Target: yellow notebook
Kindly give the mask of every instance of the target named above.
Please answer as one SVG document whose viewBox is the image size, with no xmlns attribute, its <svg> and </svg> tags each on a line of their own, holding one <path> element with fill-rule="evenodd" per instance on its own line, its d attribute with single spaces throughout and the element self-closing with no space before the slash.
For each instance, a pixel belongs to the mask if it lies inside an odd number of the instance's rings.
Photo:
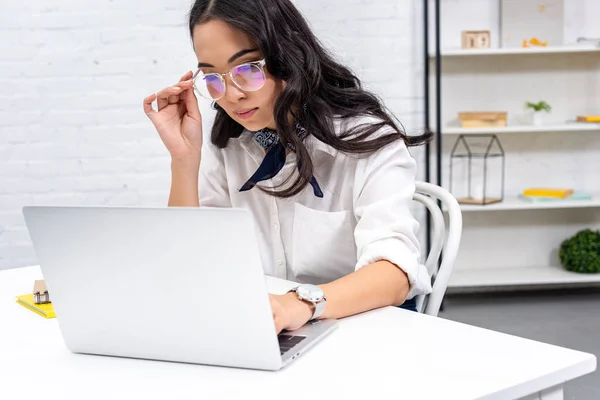
<svg viewBox="0 0 600 400">
<path fill-rule="evenodd" d="M 574 193 L 573 189 L 548 188 L 528 188 L 523 191 L 523 196 L 549 197 L 566 198 L 570 196 Z"/>
<path fill-rule="evenodd" d="M 593 122 L 597 123 L 600 122 L 600 115 L 584 115 L 580 116 L 577 116 L 577 121 L 580 122 Z"/>
<path fill-rule="evenodd" d="M 17 296 L 17 303 L 42 316 L 48 319 L 55 318 L 56 316 L 53 308 L 52 303 L 40 304 L 34 304 L 34 295 L 32 294 Z"/>
</svg>

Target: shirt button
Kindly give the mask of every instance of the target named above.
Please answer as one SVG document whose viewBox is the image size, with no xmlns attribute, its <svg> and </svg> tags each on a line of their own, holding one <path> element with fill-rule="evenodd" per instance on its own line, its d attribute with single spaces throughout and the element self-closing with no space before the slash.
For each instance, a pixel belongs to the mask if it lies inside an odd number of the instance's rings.
<svg viewBox="0 0 600 400">
<path fill-rule="evenodd" d="M 278 223 L 274 223 L 273 225 L 275 229 L 278 229 L 279 227 Z"/>
<path fill-rule="evenodd" d="M 282 266 L 283 264 L 283 260 L 282 259 L 278 259 L 277 263 L 278 263 L 279 266 Z"/>
</svg>

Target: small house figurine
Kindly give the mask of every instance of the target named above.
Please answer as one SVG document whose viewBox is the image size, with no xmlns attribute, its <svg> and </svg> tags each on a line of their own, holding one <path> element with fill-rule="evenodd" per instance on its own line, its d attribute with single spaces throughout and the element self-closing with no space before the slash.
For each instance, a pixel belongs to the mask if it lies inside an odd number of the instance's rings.
<svg viewBox="0 0 600 400">
<path fill-rule="evenodd" d="M 34 303 L 37 304 L 45 304 L 50 303 L 49 293 L 48 292 L 46 288 L 45 281 L 43 280 L 36 280 L 34 284 L 33 294 L 34 296 Z"/>
<path fill-rule="evenodd" d="M 472 49 L 491 48 L 491 34 L 489 30 L 482 31 L 462 31 L 462 49 Z"/>
</svg>

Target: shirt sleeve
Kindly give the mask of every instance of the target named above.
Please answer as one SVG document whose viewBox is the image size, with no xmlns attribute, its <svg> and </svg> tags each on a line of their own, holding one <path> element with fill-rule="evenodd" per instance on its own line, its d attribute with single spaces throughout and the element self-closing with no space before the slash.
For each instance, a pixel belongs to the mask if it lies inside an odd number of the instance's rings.
<svg viewBox="0 0 600 400">
<path fill-rule="evenodd" d="M 417 295 L 431 293 L 431 279 L 424 265 L 420 264 L 420 244 L 417 238 L 419 223 L 412 214 L 411 207 L 415 190 L 416 162 L 409 152 L 403 141 L 399 140 L 358 161 L 354 185 L 354 213 L 357 220 L 355 231 L 355 239 L 358 253 L 357 270 L 376 261 L 386 260 L 400 267 L 408 276 L 410 287 L 407 300 Z"/>
<path fill-rule="evenodd" d="M 228 188 L 226 171 L 224 163 L 224 159 L 221 150 L 207 140 L 204 142 L 200 166 L 198 187 L 199 193 L 199 203 L 201 207 L 231 207 L 231 201 Z"/>
</svg>

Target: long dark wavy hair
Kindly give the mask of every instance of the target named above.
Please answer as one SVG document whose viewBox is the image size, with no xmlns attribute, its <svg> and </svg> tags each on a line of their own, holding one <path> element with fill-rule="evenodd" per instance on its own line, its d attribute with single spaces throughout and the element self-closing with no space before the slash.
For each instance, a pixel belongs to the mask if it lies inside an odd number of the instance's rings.
<svg viewBox="0 0 600 400">
<path fill-rule="evenodd" d="M 294 114 L 304 109 L 303 124 L 309 133 L 322 142 L 342 152 L 360 154 L 371 153 L 397 140 L 403 140 L 407 146 L 421 145 L 431 139 L 431 133 L 415 136 L 407 136 L 399 123 L 395 123 L 392 114 L 387 112 L 381 101 L 373 94 L 363 89 L 360 81 L 350 69 L 335 61 L 314 35 L 302 15 L 290 0 L 195 0 L 189 14 L 189 31 L 192 38 L 195 25 L 217 19 L 243 31 L 253 38 L 265 57 L 267 69 L 274 78 L 287 82 L 275 103 L 274 117 L 281 142 L 285 145 L 291 144 L 296 152 L 299 174 L 295 181 L 281 190 L 260 189 L 277 197 L 291 197 L 303 190 L 313 174 L 313 164 L 308 151 L 296 134 L 295 126 L 291 121 L 299 117 Z M 211 136 L 211 142 L 220 148 L 226 147 L 229 139 L 239 137 L 245 129 L 218 106 Z M 344 119 L 362 116 L 373 116 L 380 122 L 360 125 L 338 135 L 334 129 L 334 116 Z M 387 125 L 390 133 L 371 136 Z"/>
</svg>

